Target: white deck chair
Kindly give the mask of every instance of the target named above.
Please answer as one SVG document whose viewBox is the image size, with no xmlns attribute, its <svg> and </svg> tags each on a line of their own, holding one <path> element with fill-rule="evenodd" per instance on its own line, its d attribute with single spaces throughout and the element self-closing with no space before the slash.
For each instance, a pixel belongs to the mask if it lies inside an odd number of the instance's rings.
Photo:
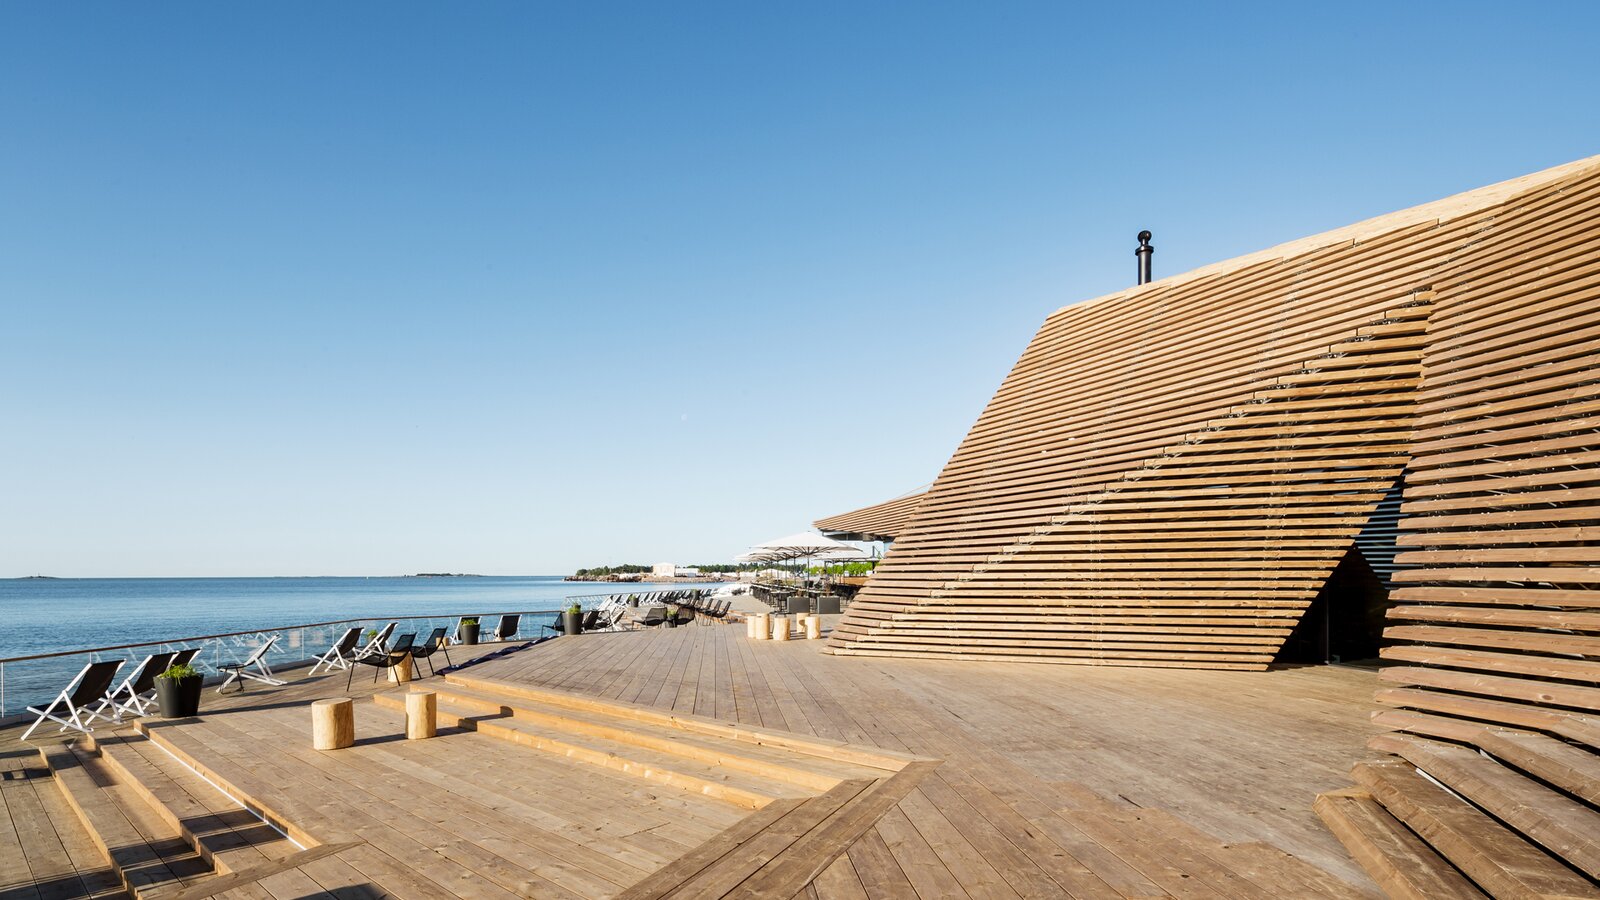
<svg viewBox="0 0 1600 900">
<path fill-rule="evenodd" d="M 378 632 L 379 633 L 351 658 L 352 661 L 365 658 L 375 654 L 386 655 L 388 651 L 388 642 L 398 624 L 397 622 L 391 622 Z"/>
<path fill-rule="evenodd" d="M 595 631 L 610 632 L 626 630 L 626 617 L 629 609 L 624 605 L 616 605 L 608 610 L 601 609 Z"/>
<path fill-rule="evenodd" d="M 278 640 L 278 635 L 274 634 L 252 652 L 243 662 L 219 664 L 215 667 L 219 672 L 226 673 L 226 678 L 218 687 L 218 693 L 223 692 L 227 685 L 236 681 L 240 684 L 240 691 L 244 690 L 244 679 L 255 680 L 272 685 L 283 685 L 287 682 L 275 678 L 265 657 Z"/>
<path fill-rule="evenodd" d="M 124 713 L 140 716 L 148 715 L 155 693 L 154 678 L 167 669 L 176 655 L 175 651 L 149 654 L 122 682 L 109 696 L 113 710 L 113 719 L 119 722 Z"/>
<path fill-rule="evenodd" d="M 28 706 L 28 711 L 40 716 L 23 734 L 20 739 L 25 741 L 37 727 L 48 719 L 61 725 L 60 731 L 71 729 L 87 734 L 92 732 L 91 722 L 96 718 L 115 721 L 103 712 L 111 702 L 108 692 L 114 678 L 124 661 L 119 659 L 88 663 L 60 694 L 44 710 Z M 90 704 L 96 704 L 95 708 L 91 710 Z"/>
<path fill-rule="evenodd" d="M 358 626 L 348 628 L 344 635 L 323 654 L 317 657 L 308 675 L 315 675 L 320 667 L 326 666 L 328 671 L 335 669 L 348 669 L 350 659 L 355 652 L 356 645 L 360 638 L 362 628 Z"/>
<path fill-rule="evenodd" d="M 494 632 L 494 641 L 507 641 L 518 633 L 520 618 L 520 614 L 509 614 L 501 616 Z"/>
</svg>

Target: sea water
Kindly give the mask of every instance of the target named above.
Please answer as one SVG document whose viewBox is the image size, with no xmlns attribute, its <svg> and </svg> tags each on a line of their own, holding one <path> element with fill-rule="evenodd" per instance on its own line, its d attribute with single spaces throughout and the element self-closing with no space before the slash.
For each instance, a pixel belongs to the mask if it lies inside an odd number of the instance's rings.
<svg viewBox="0 0 1600 900">
<path fill-rule="evenodd" d="M 295 625 L 351 619 L 376 620 L 402 616 L 435 616 L 448 620 L 464 615 L 482 615 L 485 635 L 494 629 L 496 612 L 557 612 L 574 597 L 692 587 L 688 585 L 625 584 L 564 581 L 560 576 L 453 577 L 159 578 L 123 579 L 0 579 L 0 659 L 46 653 L 244 631 L 269 632 Z M 52 661 L 5 664 L 4 714 L 14 714 L 29 704 L 48 701 L 89 659 L 76 656 Z M 519 634 L 537 638 L 544 616 L 524 617 Z M 100 657 L 129 659 L 124 675 L 149 649 L 105 653 Z M 307 645 L 313 645 L 342 629 L 331 627 L 323 632 L 303 632 Z M 305 658 L 326 648 L 309 646 L 285 657 Z"/>
</svg>

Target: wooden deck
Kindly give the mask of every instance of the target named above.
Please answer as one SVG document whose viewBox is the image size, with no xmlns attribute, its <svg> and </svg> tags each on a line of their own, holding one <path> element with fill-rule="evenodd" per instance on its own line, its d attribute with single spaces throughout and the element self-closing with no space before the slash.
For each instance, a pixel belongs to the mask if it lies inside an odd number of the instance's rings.
<svg viewBox="0 0 1600 900">
<path fill-rule="evenodd" d="M 0 832 L 0 897 L 140 896 L 174 900 L 288 900 L 307 896 L 426 898 L 740 896 L 827 898 L 897 897 L 1361 896 L 1373 887 L 1311 812 L 1315 794 L 1342 786 L 1367 737 L 1371 673 L 1323 667 L 1248 673 L 1079 668 L 829 656 L 814 643 L 751 642 L 738 625 L 564 638 L 413 686 L 440 692 L 440 738 L 406 742 L 396 694 L 357 702 L 358 745 L 326 754 L 310 750 L 308 701 L 345 692 L 342 674 L 208 703 L 201 718 L 97 732 L 95 741 L 42 742 L 43 755 L 6 736 L 8 775 L 0 789 L 13 829 Z M 266 827 L 231 798 L 263 815 L 283 833 Z"/>
</svg>

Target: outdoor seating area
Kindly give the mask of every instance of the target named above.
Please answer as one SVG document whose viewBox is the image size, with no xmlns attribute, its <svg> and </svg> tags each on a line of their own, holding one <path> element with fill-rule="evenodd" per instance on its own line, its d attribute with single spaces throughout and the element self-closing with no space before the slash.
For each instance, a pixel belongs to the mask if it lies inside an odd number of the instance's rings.
<svg viewBox="0 0 1600 900">
<path fill-rule="evenodd" d="M 833 615 L 841 613 L 848 604 L 848 600 L 836 593 L 822 588 L 800 586 L 777 583 L 766 583 L 758 582 L 752 586 L 752 595 L 778 614 L 804 614 Z"/>
<path fill-rule="evenodd" d="M 696 623 L 711 624 L 724 621 L 731 610 L 733 601 L 727 598 L 719 600 L 703 590 L 683 590 L 656 593 L 648 596 L 655 598 L 655 602 L 640 600 L 631 595 L 628 599 L 629 606 L 637 603 L 638 615 L 632 620 L 635 627 L 647 628 L 658 627 L 679 627 Z"/>
</svg>

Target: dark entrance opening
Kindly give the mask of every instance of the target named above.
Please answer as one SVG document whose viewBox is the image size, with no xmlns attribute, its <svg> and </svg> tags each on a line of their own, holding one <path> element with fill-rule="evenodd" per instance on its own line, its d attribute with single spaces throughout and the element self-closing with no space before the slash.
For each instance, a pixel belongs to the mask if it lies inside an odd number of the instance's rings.
<svg viewBox="0 0 1600 900">
<path fill-rule="evenodd" d="M 1393 605 L 1387 590 L 1358 548 L 1352 547 L 1338 565 L 1279 652 L 1276 662 L 1318 664 L 1331 662 L 1376 664 L 1387 610 Z"/>
</svg>

